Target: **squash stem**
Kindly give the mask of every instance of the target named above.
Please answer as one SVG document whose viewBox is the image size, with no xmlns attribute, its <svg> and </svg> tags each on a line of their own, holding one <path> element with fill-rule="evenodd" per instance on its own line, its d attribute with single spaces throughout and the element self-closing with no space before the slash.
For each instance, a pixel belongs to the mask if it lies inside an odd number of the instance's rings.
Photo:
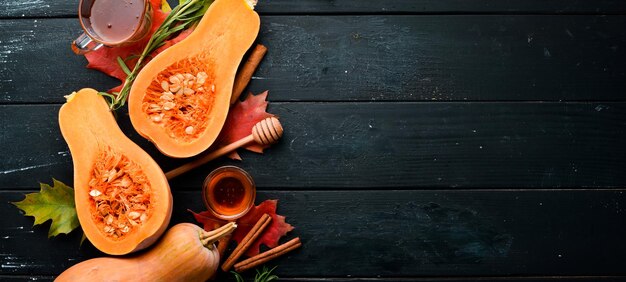
<svg viewBox="0 0 626 282">
<path fill-rule="evenodd" d="M 258 1 L 256 0 L 246 0 L 244 1 L 252 11 L 255 7 Z"/>
<path fill-rule="evenodd" d="M 223 237 L 231 233 L 236 229 L 237 225 L 233 222 L 229 222 L 223 226 L 214 230 L 208 232 L 204 232 L 200 235 L 200 239 L 203 245 L 204 246 L 210 249 L 213 247 L 213 244 Z"/>
</svg>

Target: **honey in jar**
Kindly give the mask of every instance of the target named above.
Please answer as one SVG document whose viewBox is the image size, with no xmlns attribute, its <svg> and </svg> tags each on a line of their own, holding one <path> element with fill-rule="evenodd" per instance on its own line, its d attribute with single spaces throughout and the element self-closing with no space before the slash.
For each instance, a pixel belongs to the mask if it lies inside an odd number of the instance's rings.
<svg viewBox="0 0 626 282">
<path fill-rule="evenodd" d="M 207 209 L 217 217 L 226 220 L 233 220 L 245 215 L 254 204 L 256 193 L 256 187 L 250 175 L 242 169 L 234 166 L 223 166 L 211 172 L 204 181 L 203 188 L 203 198 Z"/>
</svg>

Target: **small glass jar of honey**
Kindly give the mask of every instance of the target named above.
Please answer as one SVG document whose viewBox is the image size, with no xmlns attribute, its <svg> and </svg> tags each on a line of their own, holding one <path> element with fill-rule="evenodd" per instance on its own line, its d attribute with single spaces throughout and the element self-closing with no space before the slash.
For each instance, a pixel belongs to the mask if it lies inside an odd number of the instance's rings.
<svg viewBox="0 0 626 282">
<path fill-rule="evenodd" d="M 204 202 L 208 210 L 215 216 L 221 219 L 228 220 L 234 220 L 246 214 L 254 204 L 256 193 L 256 188 L 253 179 L 247 172 L 240 168 L 233 166 L 224 166 L 216 169 L 207 176 L 203 184 L 202 194 Z"/>
</svg>

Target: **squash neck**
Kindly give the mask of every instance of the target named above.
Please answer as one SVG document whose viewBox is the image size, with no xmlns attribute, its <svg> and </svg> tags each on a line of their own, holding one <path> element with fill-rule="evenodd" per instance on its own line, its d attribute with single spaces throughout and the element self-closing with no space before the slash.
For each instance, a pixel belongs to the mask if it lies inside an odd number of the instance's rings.
<svg viewBox="0 0 626 282">
<path fill-rule="evenodd" d="M 202 242 L 203 246 L 209 249 L 214 249 L 214 243 L 223 237 L 231 233 L 236 229 L 237 225 L 233 222 L 230 222 L 212 231 L 203 231 L 200 235 L 200 241 Z"/>
</svg>

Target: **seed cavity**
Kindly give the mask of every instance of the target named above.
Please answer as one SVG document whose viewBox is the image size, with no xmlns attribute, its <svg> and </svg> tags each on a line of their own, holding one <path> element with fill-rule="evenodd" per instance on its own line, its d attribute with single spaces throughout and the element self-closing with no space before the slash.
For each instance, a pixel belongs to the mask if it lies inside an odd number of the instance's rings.
<svg viewBox="0 0 626 282">
<path fill-rule="evenodd" d="M 165 128 L 166 135 L 183 142 L 190 142 L 196 139 L 206 127 L 206 121 L 211 117 L 206 114 L 213 106 L 215 87 L 213 80 L 201 67 L 207 65 L 206 59 L 193 57 L 173 64 L 157 75 L 147 90 L 143 100 L 142 108 L 151 122 Z"/>
<path fill-rule="evenodd" d="M 145 222 L 149 217 L 151 205 L 151 187 L 147 177 L 139 165 L 133 162 L 124 155 L 116 152 L 110 147 L 102 148 L 96 159 L 89 184 L 89 193 L 93 219 L 105 235 L 117 240 L 123 238 L 139 226 L 136 220 L 141 218 L 141 223 Z"/>
</svg>

